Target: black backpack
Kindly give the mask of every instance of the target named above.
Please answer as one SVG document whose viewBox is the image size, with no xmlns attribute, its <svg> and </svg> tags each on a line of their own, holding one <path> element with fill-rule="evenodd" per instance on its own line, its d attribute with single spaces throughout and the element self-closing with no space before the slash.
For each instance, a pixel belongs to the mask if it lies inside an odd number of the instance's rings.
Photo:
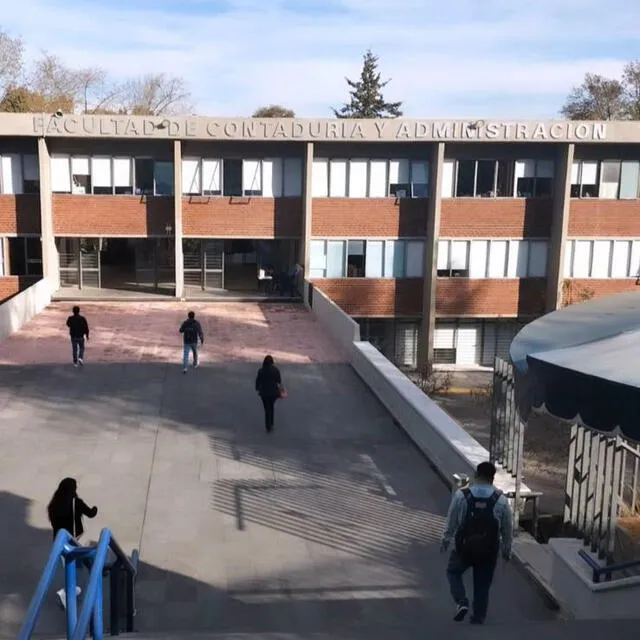
<svg viewBox="0 0 640 640">
<path fill-rule="evenodd" d="M 500 533 L 499 524 L 494 514 L 494 508 L 501 495 L 499 491 L 494 491 L 492 495 L 487 498 L 474 497 L 469 488 L 462 490 L 467 503 L 466 515 L 463 523 L 456 533 L 455 539 L 456 545 L 456 552 L 469 564 L 475 564 L 494 557 L 499 552 L 500 544 Z"/>
<path fill-rule="evenodd" d="M 184 328 L 184 340 L 186 344 L 192 344 L 197 343 L 198 337 L 198 333 L 194 322 L 187 322 Z"/>
</svg>

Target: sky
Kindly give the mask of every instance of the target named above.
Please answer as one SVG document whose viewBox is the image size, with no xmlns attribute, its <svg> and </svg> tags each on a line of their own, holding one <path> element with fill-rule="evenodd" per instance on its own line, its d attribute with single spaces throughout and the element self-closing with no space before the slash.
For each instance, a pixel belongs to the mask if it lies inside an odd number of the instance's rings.
<svg viewBox="0 0 640 640">
<path fill-rule="evenodd" d="M 384 95 L 388 101 L 402 100 L 405 117 L 417 118 L 551 119 L 557 116 L 570 88 L 580 83 L 586 71 L 617 77 L 626 61 L 640 58 L 636 29 L 640 21 L 640 3 L 632 0 L 607 0 L 605 12 L 601 0 L 537 0 L 531 3 L 514 0 L 264 0 L 26 0 L 5 1 L 0 16 L 0 27 L 24 38 L 29 59 L 44 50 L 59 56 L 70 66 L 102 66 L 117 80 L 144 73 L 160 71 L 185 77 L 191 91 L 195 114 L 213 116 L 247 116 L 260 106 L 276 103 L 292 108 L 298 117 L 332 117 L 331 106 L 339 107 L 349 98 L 345 77 L 356 79 L 360 72 L 363 53 L 370 48 L 379 58 L 379 68 L 384 78 L 391 78 Z"/>
</svg>

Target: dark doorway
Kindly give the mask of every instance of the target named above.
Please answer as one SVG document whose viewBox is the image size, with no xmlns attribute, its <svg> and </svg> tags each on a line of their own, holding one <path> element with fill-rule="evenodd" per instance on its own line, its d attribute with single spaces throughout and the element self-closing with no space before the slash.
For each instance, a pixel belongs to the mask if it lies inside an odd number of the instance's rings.
<svg viewBox="0 0 640 640">
<path fill-rule="evenodd" d="M 102 242 L 101 255 L 101 271 L 102 287 L 114 289 L 129 288 L 135 285 L 135 239 L 123 238 L 105 238 Z"/>
</svg>

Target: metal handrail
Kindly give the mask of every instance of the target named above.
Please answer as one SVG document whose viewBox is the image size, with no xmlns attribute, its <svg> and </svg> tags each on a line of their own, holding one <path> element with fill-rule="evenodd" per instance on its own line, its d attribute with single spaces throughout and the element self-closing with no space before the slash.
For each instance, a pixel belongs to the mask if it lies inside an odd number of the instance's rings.
<svg viewBox="0 0 640 640">
<path fill-rule="evenodd" d="M 592 570 L 593 583 L 599 583 L 603 574 L 608 582 L 612 579 L 612 573 L 634 568 L 640 567 L 640 559 L 635 560 L 623 563 L 608 565 L 602 565 L 585 550 L 582 549 L 578 551 L 578 555 L 589 565 Z"/>
<path fill-rule="evenodd" d="M 101 640 L 104 632 L 103 615 L 103 593 L 102 579 L 106 569 L 109 573 L 111 582 L 110 595 L 111 623 L 111 635 L 119 635 L 119 581 L 122 569 L 127 576 L 126 591 L 126 632 L 133 632 L 133 619 L 135 615 L 134 589 L 138 568 L 138 551 L 134 550 L 130 559 L 124 552 L 108 529 L 102 529 L 97 546 L 83 547 L 65 530 L 60 530 L 55 539 L 47 562 L 19 634 L 18 640 L 28 640 L 33 633 L 44 602 L 54 578 L 57 564 L 62 557 L 65 561 L 65 584 L 67 631 L 66 636 L 68 640 L 84 640 L 91 625 L 93 638 Z M 76 560 L 91 558 L 91 570 L 88 584 L 79 618 L 77 612 L 76 587 Z M 109 549 L 113 552 L 115 559 L 114 563 L 107 564 Z"/>
<path fill-rule="evenodd" d="M 25 640 L 31 637 L 33 632 L 43 604 L 55 575 L 57 565 L 67 546 L 79 548 L 78 542 L 65 530 L 60 530 L 56 536 L 47 561 L 34 595 L 31 602 L 18 637 L 19 640 Z"/>
</svg>

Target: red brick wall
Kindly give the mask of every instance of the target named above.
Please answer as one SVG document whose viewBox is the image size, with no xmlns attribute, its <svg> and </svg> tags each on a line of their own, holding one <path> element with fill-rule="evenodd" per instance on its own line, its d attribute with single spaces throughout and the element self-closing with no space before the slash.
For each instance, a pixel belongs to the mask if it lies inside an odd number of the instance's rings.
<svg viewBox="0 0 640 640">
<path fill-rule="evenodd" d="M 360 237 L 367 236 L 398 237 L 422 237 L 426 236 L 428 199 L 402 199 L 398 201 L 393 198 L 315 198 L 312 207 L 312 235 L 316 237 Z"/>
<path fill-rule="evenodd" d="M 39 194 L 22 194 L 20 195 L 0 195 L 0 233 L 13 234 L 39 234 L 41 225 L 40 222 L 40 198 Z"/>
<path fill-rule="evenodd" d="M 53 194 L 53 219 L 54 231 L 56 235 L 123 236 L 166 235 L 166 224 L 174 225 L 174 206 L 173 197 L 68 195 Z"/>
<path fill-rule="evenodd" d="M 322 291 L 333 301 L 346 312 L 354 316 L 370 317 L 377 316 L 422 316 L 422 290 L 423 282 L 422 278 L 400 279 L 369 279 L 347 278 L 345 279 L 319 279 L 313 281 L 313 286 Z"/>
<path fill-rule="evenodd" d="M 640 200 L 602 200 L 596 198 L 592 199 L 571 199 L 568 232 L 568 236 L 605 237 L 640 237 Z"/>
<path fill-rule="evenodd" d="M 445 237 L 550 237 L 552 213 L 552 199 L 507 198 L 503 199 L 485 198 L 443 198 L 441 204 L 440 236 Z"/>
<path fill-rule="evenodd" d="M 183 233 L 188 236 L 205 237 L 232 237 L 245 238 L 261 237 L 265 238 L 288 237 L 299 238 L 302 233 L 302 221 L 303 215 L 302 198 L 296 197 L 279 198 L 219 197 L 192 197 L 183 199 Z"/>
<path fill-rule="evenodd" d="M 592 298 L 599 297 L 632 291 L 640 292 L 640 285 L 636 283 L 636 278 L 631 279 L 566 279 L 563 283 L 563 304 L 574 304 Z"/>
<path fill-rule="evenodd" d="M 34 284 L 40 279 L 39 277 L 27 276 L 8 276 L 4 277 L 0 277 L 0 303 L 13 296 Z"/>
<path fill-rule="evenodd" d="M 545 296 L 546 278 L 508 279 L 477 279 L 455 278 L 438 278 L 436 285 L 436 315 L 441 316 L 476 316 L 481 317 L 504 316 L 516 317 L 542 314 L 545 310 Z"/>
</svg>

